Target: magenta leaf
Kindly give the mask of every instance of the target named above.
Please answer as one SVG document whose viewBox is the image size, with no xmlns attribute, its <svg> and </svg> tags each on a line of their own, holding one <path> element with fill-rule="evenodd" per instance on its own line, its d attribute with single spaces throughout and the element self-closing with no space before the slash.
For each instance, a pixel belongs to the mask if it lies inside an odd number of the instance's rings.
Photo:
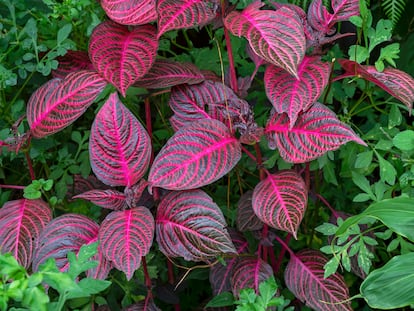
<svg viewBox="0 0 414 311">
<path fill-rule="evenodd" d="M 229 234 L 225 228 L 227 226 L 223 215 L 220 209 L 206 193 L 201 190 L 193 190 L 191 191 L 175 191 L 168 194 L 162 199 L 158 207 L 156 218 L 156 235 L 158 244 L 160 249 L 166 256 L 173 257 L 182 257 L 186 260 L 193 261 L 204 261 L 215 257 L 223 253 L 237 253 Z"/>
<path fill-rule="evenodd" d="M 45 262 L 48 258 L 55 258 L 57 267 L 62 271 L 66 271 L 69 266 L 67 255 L 70 252 L 77 254 L 82 245 L 96 242 L 98 234 L 99 226 L 86 216 L 75 214 L 66 214 L 53 219 L 44 229 L 40 234 L 38 247 L 33 260 L 33 270 L 37 271 L 40 265 Z M 98 254 L 91 259 L 99 261 L 99 265 L 92 271 L 87 271 L 93 275 L 105 279 L 111 268 L 110 263 L 102 256 L 100 247 L 98 247 Z"/>
<path fill-rule="evenodd" d="M 57 58 L 59 63 L 58 68 L 52 71 L 52 75 L 54 78 L 58 78 L 62 79 L 72 72 L 76 72 L 82 70 L 95 70 L 90 60 L 87 52 L 81 51 L 74 51 L 70 50 L 63 56 Z"/>
<path fill-rule="evenodd" d="M 194 65 L 190 63 L 181 63 L 169 60 L 157 59 L 147 74 L 138 80 L 134 85 L 138 87 L 151 89 L 162 88 L 166 88 L 181 84 L 194 84 L 199 83 L 205 80 L 204 76 L 198 68 Z"/>
<path fill-rule="evenodd" d="M 349 126 L 341 122 L 331 110 L 325 106 L 319 103 L 315 103 L 307 112 L 300 114 L 294 127 L 290 129 L 290 122 L 287 114 L 274 114 L 268 121 L 265 131 L 270 149 L 278 149 L 280 154 L 285 161 L 292 163 L 303 163 L 315 159 L 330 150 L 335 150 L 348 141 L 352 141 L 365 146 L 364 141 L 359 138 Z"/>
<path fill-rule="evenodd" d="M 75 196 L 72 198 L 78 198 L 87 200 L 101 207 L 113 210 L 123 210 L 128 206 L 126 202 L 126 195 L 121 192 L 111 189 L 106 190 L 91 190 L 81 194 Z"/>
<path fill-rule="evenodd" d="M 52 212 L 48 205 L 42 200 L 36 200 L 21 199 L 6 202 L 0 210 L 0 249 L 1 253 L 6 253 L 10 252 L 21 265 L 28 269 L 32 262 L 33 256 L 38 240 L 40 234 L 43 229 L 52 219 Z"/>
<path fill-rule="evenodd" d="M 231 283 L 233 295 L 238 298 L 240 293 L 241 289 L 251 288 L 255 290 L 256 294 L 260 293 L 259 292 L 259 284 L 269 278 L 273 275 L 273 271 L 271 266 L 260 258 L 245 258 L 241 257 L 238 261 L 233 268 L 233 274 L 231 278 Z"/>
<path fill-rule="evenodd" d="M 146 207 L 140 206 L 128 210 L 111 212 L 102 223 L 99 232 L 99 238 L 104 256 L 113 263 L 117 269 L 124 272 L 128 280 L 132 278 L 134 271 L 140 267 L 142 257 L 148 254 L 153 241 L 154 231 L 154 220 L 150 211 Z"/>
<path fill-rule="evenodd" d="M 203 26 L 213 20 L 217 13 L 216 13 L 219 3 L 218 1 L 214 0 L 157 0 L 158 24 L 158 38 L 168 30 L 189 28 L 197 26 Z"/>
<path fill-rule="evenodd" d="M 156 52 L 158 47 L 158 42 L 156 39 L 156 30 L 154 26 L 148 24 L 134 27 L 130 30 L 125 26 L 117 24 L 111 21 L 105 21 L 97 26 L 92 33 L 89 45 L 90 58 L 96 69 L 105 79 L 113 84 L 120 92 L 124 97 L 128 88 L 147 73 L 155 61 Z"/>
<path fill-rule="evenodd" d="M 252 202 L 253 191 L 249 190 L 249 191 L 243 194 L 238 202 L 237 213 L 236 223 L 238 230 L 242 232 L 247 231 L 261 230 L 263 226 L 263 223 L 256 215 L 253 209 Z"/>
<path fill-rule="evenodd" d="M 141 25 L 149 23 L 154 21 L 157 19 L 157 15 L 155 7 L 155 0 L 119 0 L 115 1 L 111 0 L 101 0 L 100 3 L 102 7 L 110 19 L 120 24 L 125 25 Z"/>
<path fill-rule="evenodd" d="M 27 105 L 27 117 L 32 135 L 37 138 L 41 138 L 59 131 L 73 123 L 78 118 L 79 118 L 92 103 L 107 84 L 96 72 L 85 70 L 77 72 L 74 72 L 67 75 L 64 80 L 57 79 L 53 79 L 44 84 L 32 94 Z"/>
<path fill-rule="evenodd" d="M 281 68 L 270 65 L 266 68 L 264 80 L 265 82 L 265 88 L 267 96 L 273 105 L 277 113 L 287 113 L 290 121 L 290 128 L 294 125 L 300 112 L 305 111 L 317 100 L 322 93 L 328 82 L 330 73 L 330 66 L 328 62 L 323 62 L 317 57 L 305 57 L 298 69 L 298 79 L 295 78 Z"/>
<path fill-rule="evenodd" d="M 108 99 L 96 116 L 91 129 L 89 146 L 91 166 L 93 171 L 98 178 L 107 185 L 116 186 L 131 186 L 141 179 L 148 169 L 152 148 L 149 136 L 145 129 L 135 117 L 122 103 L 119 99 L 117 93 L 112 93 Z"/>
<path fill-rule="evenodd" d="M 175 133 L 166 143 L 156 157 L 149 173 L 150 190 L 154 187 L 160 187 L 171 190 L 185 190 L 198 188 L 216 181 L 232 170 L 241 157 L 241 146 L 238 140 L 232 135 L 224 124 L 216 120 L 207 119 L 205 120 L 198 120 L 184 127 Z"/>
<path fill-rule="evenodd" d="M 290 291 L 300 300 L 312 309 L 324 311 L 339 311 L 352 310 L 350 305 L 348 288 L 344 281 L 343 277 L 338 273 L 332 275 L 325 279 L 324 276 L 324 266 L 328 259 L 318 251 L 314 250 L 303 250 L 291 257 L 284 274 L 286 284 Z"/>
<path fill-rule="evenodd" d="M 301 62 L 305 54 L 306 42 L 302 23 L 298 15 L 287 7 L 283 7 L 276 11 L 270 10 L 259 10 L 264 4 L 260 2 L 253 2 L 241 12 L 233 11 L 225 19 L 225 25 L 234 35 L 246 37 L 250 45 L 254 52 L 268 62 L 274 65 L 282 68 L 297 78 L 297 67 Z"/>
<path fill-rule="evenodd" d="M 296 238 L 298 229 L 304 215 L 307 205 L 307 189 L 304 180 L 294 171 L 282 171 L 274 174 L 270 174 L 255 187 L 252 200 L 253 210 L 260 220 L 269 225 L 270 227 L 290 233 Z"/>
</svg>

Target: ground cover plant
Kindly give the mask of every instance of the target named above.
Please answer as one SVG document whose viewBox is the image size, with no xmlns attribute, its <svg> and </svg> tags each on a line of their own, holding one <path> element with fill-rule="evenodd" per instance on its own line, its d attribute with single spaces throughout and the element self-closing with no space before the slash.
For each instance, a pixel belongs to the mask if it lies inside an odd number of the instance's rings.
<svg viewBox="0 0 414 311">
<path fill-rule="evenodd" d="M 414 304 L 412 261 L 414 246 L 413 224 L 414 134 L 411 113 L 414 97 L 414 78 L 398 68 L 400 44 L 392 38 L 405 1 L 383 1 L 391 21 L 373 14 L 381 9 L 362 0 L 294 1 L 290 3 L 270 1 L 127 0 L 18 2 L 7 0 L 0 9 L 2 34 L 0 44 L 1 137 L 0 240 L 1 308 L 52 310 L 192 310 L 197 309 L 274 310 L 310 309 L 319 310 L 358 310 L 404 308 Z M 409 52 L 401 60 L 413 57 Z"/>
</svg>

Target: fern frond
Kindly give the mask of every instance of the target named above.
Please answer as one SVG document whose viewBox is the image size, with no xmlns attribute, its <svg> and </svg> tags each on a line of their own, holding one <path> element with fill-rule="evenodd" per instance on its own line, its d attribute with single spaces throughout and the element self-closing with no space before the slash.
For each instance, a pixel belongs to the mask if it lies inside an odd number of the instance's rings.
<svg viewBox="0 0 414 311">
<path fill-rule="evenodd" d="M 387 17 L 387 18 L 391 20 L 394 26 L 398 23 L 406 5 L 406 0 L 382 0 L 382 7 Z"/>
</svg>

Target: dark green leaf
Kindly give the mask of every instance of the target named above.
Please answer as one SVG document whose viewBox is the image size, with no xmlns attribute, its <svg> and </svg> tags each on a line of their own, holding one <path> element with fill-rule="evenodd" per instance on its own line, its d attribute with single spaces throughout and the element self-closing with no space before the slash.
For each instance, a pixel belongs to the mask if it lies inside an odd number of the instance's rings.
<svg viewBox="0 0 414 311">
<path fill-rule="evenodd" d="M 224 292 L 216 296 L 207 303 L 206 307 L 221 307 L 232 306 L 234 303 L 234 298 L 232 293 L 228 292 Z"/>
</svg>

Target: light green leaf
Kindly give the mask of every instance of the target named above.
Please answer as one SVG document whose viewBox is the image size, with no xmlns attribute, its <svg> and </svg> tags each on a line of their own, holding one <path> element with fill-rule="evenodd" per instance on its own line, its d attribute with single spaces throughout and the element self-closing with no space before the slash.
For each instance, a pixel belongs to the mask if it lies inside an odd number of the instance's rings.
<svg viewBox="0 0 414 311">
<path fill-rule="evenodd" d="M 67 39 L 72 30 L 72 25 L 70 24 L 66 24 L 61 28 L 60 28 L 57 34 L 57 44 L 60 45 L 63 41 Z"/>
<path fill-rule="evenodd" d="M 231 292 L 224 292 L 216 296 L 207 303 L 206 307 L 221 307 L 232 306 L 234 303 L 234 298 Z"/>
<path fill-rule="evenodd" d="M 370 184 L 367 178 L 364 176 L 355 172 L 352 172 L 352 180 L 354 183 L 356 185 L 362 190 L 369 195 L 371 199 L 375 200 L 375 196 L 373 192 L 372 191 Z"/>
<path fill-rule="evenodd" d="M 410 151 L 414 150 L 414 131 L 412 130 L 405 130 L 395 135 L 394 139 L 393 137 L 393 142 L 394 146 L 403 151 Z"/>
<path fill-rule="evenodd" d="M 356 63 L 361 63 L 367 60 L 369 56 L 369 52 L 368 49 L 362 46 L 356 45 L 352 45 L 349 49 L 348 53 L 349 57 L 349 59 L 358 62 Z"/>
<path fill-rule="evenodd" d="M 369 200 L 372 200 L 372 197 L 369 195 L 365 193 L 359 193 L 361 194 L 357 194 L 353 199 L 353 202 L 365 202 Z"/>
<path fill-rule="evenodd" d="M 397 172 L 393 165 L 386 160 L 377 152 L 375 152 L 377 157 L 379 161 L 380 176 L 381 180 L 391 185 L 394 185 L 397 174 Z"/>
<path fill-rule="evenodd" d="M 388 117 L 388 128 L 390 129 L 401 124 L 403 119 L 401 112 L 398 106 L 398 105 L 395 104 L 391 106 L 390 111 Z"/>
<path fill-rule="evenodd" d="M 371 164 L 373 155 L 373 151 L 367 151 L 358 154 L 355 163 L 355 168 L 366 168 Z"/>
<path fill-rule="evenodd" d="M 336 272 L 339 266 L 339 262 L 338 258 L 334 257 L 333 256 L 324 266 L 324 270 L 325 270 L 324 274 L 324 278 L 328 278 L 328 277 Z"/>
</svg>

